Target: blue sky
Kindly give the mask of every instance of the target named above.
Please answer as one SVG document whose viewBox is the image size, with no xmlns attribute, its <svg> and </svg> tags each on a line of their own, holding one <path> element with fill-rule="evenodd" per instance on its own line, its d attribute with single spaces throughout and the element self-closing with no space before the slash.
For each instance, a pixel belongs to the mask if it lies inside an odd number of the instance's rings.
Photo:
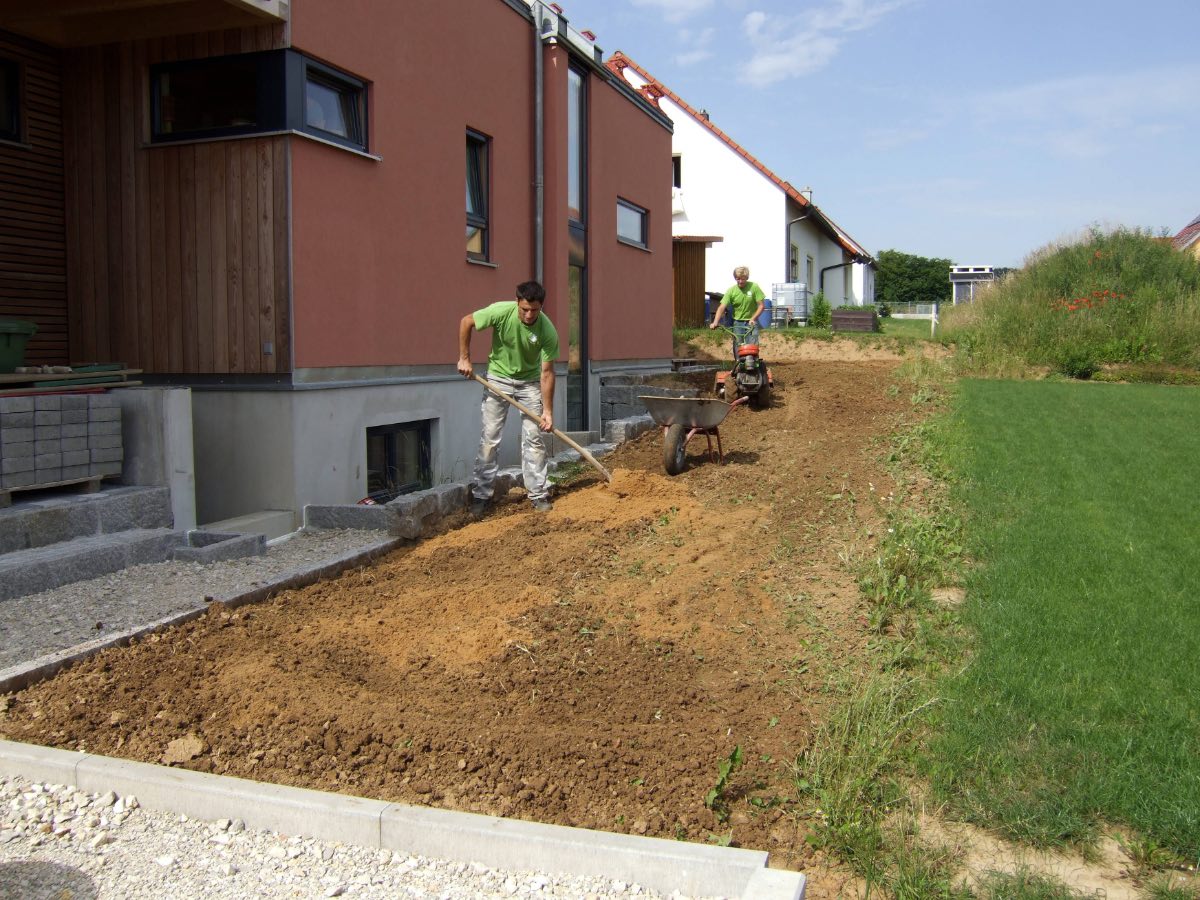
<svg viewBox="0 0 1200 900">
<path fill-rule="evenodd" d="M 1200 0 L 1097 0 L 791 0 L 559 0 L 572 27 L 593 30 L 606 57 L 620 49 L 693 106 L 708 110 L 711 120 L 797 189 L 812 185 L 814 202 L 871 252 L 893 249 L 968 265 L 1018 266 L 1030 252 L 1050 242 L 1068 239 L 1093 225 L 1137 227 L 1174 234 L 1200 213 Z"/>
</svg>

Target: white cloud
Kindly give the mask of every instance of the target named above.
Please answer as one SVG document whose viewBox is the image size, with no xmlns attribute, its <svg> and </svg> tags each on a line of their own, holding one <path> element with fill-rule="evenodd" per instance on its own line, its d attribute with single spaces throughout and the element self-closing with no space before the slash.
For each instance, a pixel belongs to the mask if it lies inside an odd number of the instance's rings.
<svg viewBox="0 0 1200 900">
<path fill-rule="evenodd" d="M 753 51 L 749 62 L 741 71 L 740 80 L 755 86 L 765 86 L 788 78 L 801 76 L 825 67 L 836 56 L 848 34 L 870 28 L 896 10 L 912 4 L 918 0 L 835 0 L 828 5 L 808 10 L 798 15 L 771 15 L 757 10 L 749 12 L 743 19 L 742 27 Z"/>
<path fill-rule="evenodd" d="M 685 52 L 676 55 L 673 60 L 677 65 L 683 67 L 695 65 L 708 59 L 713 56 L 712 44 L 717 32 L 715 28 L 708 27 L 695 34 L 685 29 L 680 36 L 681 43 L 691 48 Z"/>
<path fill-rule="evenodd" d="M 1114 152 L 1124 152 L 1130 141 L 1141 141 L 1175 132 L 1192 133 L 1197 120 L 1195 98 L 1200 92 L 1200 65 L 1189 64 L 1127 73 L 1078 76 L 983 93 L 974 103 L 976 125 L 983 130 L 1023 143 L 1046 148 L 1057 156 L 1078 159 L 1099 158 Z"/>
<path fill-rule="evenodd" d="M 652 8 L 661 11 L 666 21 L 678 22 L 692 17 L 712 7 L 714 0 L 631 0 L 635 6 Z"/>
</svg>

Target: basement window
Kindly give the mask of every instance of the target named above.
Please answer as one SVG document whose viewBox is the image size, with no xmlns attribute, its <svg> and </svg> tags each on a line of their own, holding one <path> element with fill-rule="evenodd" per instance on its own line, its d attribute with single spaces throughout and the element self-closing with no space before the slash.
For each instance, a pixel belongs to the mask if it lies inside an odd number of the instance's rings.
<svg viewBox="0 0 1200 900">
<path fill-rule="evenodd" d="M 619 241 L 645 249 L 647 246 L 647 210 L 629 202 L 618 198 L 617 203 L 617 236 Z"/>
<path fill-rule="evenodd" d="M 0 59 L 0 140 L 19 141 L 21 136 L 20 97 L 20 69 L 18 63 L 12 60 Z"/>
<path fill-rule="evenodd" d="M 424 420 L 415 422 L 368 427 L 366 431 L 368 497 L 378 503 L 388 502 L 398 496 L 432 487 L 431 454 L 431 420 Z"/>
</svg>

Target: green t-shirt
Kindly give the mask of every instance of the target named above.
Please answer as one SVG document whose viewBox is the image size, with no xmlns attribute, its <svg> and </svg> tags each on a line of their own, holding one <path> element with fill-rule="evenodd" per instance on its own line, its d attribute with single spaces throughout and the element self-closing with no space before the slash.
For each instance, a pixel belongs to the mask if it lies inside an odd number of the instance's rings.
<svg viewBox="0 0 1200 900">
<path fill-rule="evenodd" d="M 556 329 L 543 311 L 530 327 L 521 322 L 516 301 L 499 301 L 473 313 L 476 330 L 493 329 L 491 350 L 488 359 L 488 371 L 492 374 L 524 381 L 539 381 L 542 361 L 552 362 L 558 357 L 559 343 Z"/>
<path fill-rule="evenodd" d="M 765 294 L 756 283 L 748 281 L 744 291 L 735 284 L 726 291 L 722 298 L 722 302 L 732 309 L 733 319 L 738 320 L 748 320 L 752 317 L 760 302 L 765 301 Z"/>
</svg>

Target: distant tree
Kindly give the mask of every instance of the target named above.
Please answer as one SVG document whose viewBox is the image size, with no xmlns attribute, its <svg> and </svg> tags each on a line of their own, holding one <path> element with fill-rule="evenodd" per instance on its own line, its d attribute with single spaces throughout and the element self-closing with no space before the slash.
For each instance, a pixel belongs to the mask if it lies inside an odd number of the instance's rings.
<svg viewBox="0 0 1200 900">
<path fill-rule="evenodd" d="M 954 264 L 948 259 L 928 258 L 892 250 L 883 250 L 877 255 L 875 280 L 876 302 L 890 306 L 899 303 L 949 301 L 951 296 L 951 286 L 949 280 L 950 267 Z"/>
</svg>

